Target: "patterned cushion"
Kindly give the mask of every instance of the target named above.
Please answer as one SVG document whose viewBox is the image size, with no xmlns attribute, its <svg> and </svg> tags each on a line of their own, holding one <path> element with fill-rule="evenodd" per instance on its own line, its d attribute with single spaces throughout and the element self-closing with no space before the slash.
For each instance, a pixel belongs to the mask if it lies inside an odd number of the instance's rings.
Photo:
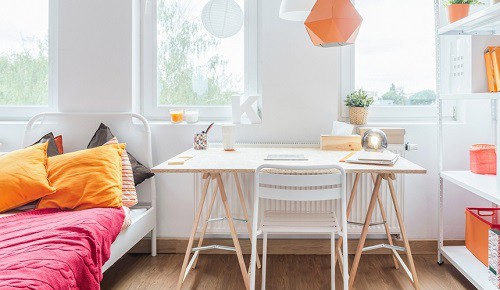
<svg viewBox="0 0 500 290">
<path fill-rule="evenodd" d="M 142 164 L 129 152 L 127 152 L 132 167 L 134 178 L 134 183 L 136 186 L 141 183 L 145 180 L 150 178 L 154 176 L 150 169 Z M 115 137 L 112 133 L 109 127 L 102 123 L 101 123 L 98 129 L 92 138 L 87 147 L 88 149 L 93 148 L 104 145 L 108 141 Z"/>
<path fill-rule="evenodd" d="M 133 175 L 132 168 L 127 152 L 124 150 L 121 156 L 122 160 L 122 201 L 123 205 L 127 207 L 131 207 L 137 204 L 138 202 L 136 190 L 134 183 L 134 179 Z M 115 136 L 103 145 L 116 144 L 120 144 Z"/>
</svg>

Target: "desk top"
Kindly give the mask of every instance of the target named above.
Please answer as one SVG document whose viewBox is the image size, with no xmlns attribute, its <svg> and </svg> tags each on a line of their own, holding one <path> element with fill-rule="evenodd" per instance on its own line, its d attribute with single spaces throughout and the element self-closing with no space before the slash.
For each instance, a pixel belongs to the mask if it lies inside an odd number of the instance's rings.
<svg viewBox="0 0 500 290">
<path fill-rule="evenodd" d="M 222 148 L 212 147 L 206 150 L 198 150 L 190 149 L 176 156 L 178 157 L 187 156 L 195 156 L 181 165 L 168 165 L 168 161 L 156 166 L 151 170 L 155 173 L 226 173 L 232 172 L 253 173 L 261 164 L 312 165 L 328 165 L 335 164 L 341 166 L 348 173 L 390 173 L 423 174 L 427 173 L 425 169 L 401 157 L 398 160 L 394 166 L 369 165 L 340 162 L 338 161 L 351 152 L 347 151 L 325 151 L 318 148 L 276 147 L 239 147 L 234 151 L 224 151 Z M 309 160 L 305 161 L 274 161 L 264 160 L 268 154 L 302 154 Z"/>
</svg>

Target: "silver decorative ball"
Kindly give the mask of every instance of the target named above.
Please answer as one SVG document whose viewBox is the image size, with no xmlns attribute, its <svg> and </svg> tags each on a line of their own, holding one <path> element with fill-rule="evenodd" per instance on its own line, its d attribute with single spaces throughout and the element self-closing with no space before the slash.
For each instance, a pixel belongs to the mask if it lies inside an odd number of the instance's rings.
<svg viewBox="0 0 500 290">
<path fill-rule="evenodd" d="M 388 143 L 386 134 L 382 131 L 378 129 L 371 129 L 367 131 L 363 134 L 362 141 L 362 145 L 364 150 L 367 151 L 372 151 L 381 152 L 387 149 Z"/>
</svg>

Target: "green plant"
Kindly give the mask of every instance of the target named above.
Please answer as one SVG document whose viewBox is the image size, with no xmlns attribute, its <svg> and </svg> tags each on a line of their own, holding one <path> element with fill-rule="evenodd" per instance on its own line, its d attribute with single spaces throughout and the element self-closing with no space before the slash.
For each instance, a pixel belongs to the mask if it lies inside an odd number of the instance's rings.
<svg viewBox="0 0 500 290">
<path fill-rule="evenodd" d="M 347 96 L 345 101 L 345 105 L 348 107 L 369 107 L 374 101 L 372 97 L 369 97 L 363 89 L 359 89 L 358 91 L 355 91 L 348 95 Z"/>
<path fill-rule="evenodd" d="M 478 5 L 483 5 L 484 3 L 478 0 L 448 0 L 444 1 L 444 3 L 445 6 L 456 4 L 461 4 Z"/>
</svg>

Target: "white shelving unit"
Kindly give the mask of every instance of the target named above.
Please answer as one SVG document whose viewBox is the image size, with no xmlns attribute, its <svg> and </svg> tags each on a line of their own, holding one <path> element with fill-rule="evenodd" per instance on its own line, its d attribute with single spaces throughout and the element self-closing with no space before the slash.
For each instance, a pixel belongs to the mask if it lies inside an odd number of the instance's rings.
<svg viewBox="0 0 500 290">
<path fill-rule="evenodd" d="M 464 275 L 476 288 L 481 289 L 497 289 L 488 279 L 487 271 L 485 266 L 464 246 L 446 246 L 441 248 L 440 253 Z"/>
<path fill-rule="evenodd" d="M 500 30 L 500 5 L 494 5 L 489 7 L 478 12 L 472 14 L 460 20 L 442 27 L 438 29 L 438 34 L 441 35 L 496 35 Z"/>
<path fill-rule="evenodd" d="M 440 99 L 443 100 L 471 100 L 488 99 L 493 100 L 500 99 L 500 93 L 466 93 L 462 94 L 446 94 L 440 95 Z"/>
<path fill-rule="evenodd" d="M 442 101 L 447 100 L 471 100 L 488 99 L 492 100 L 493 116 L 500 116 L 496 100 L 500 99 L 500 93 L 484 93 L 440 94 L 440 38 L 449 35 L 500 35 L 500 4 L 494 5 L 471 15 L 454 23 L 439 28 L 439 13 L 441 6 L 439 0 L 435 0 L 436 18 L 436 41 L 438 97 L 438 127 L 440 186 L 439 193 L 439 224 L 438 263 L 443 264 L 443 256 L 453 265 L 478 289 L 497 289 L 488 279 L 488 269 L 464 246 L 443 246 L 443 215 L 444 181 L 450 182 L 471 192 L 495 204 L 500 204 L 500 175 L 495 176 L 479 175 L 468 171 L 443 171 L 443 111 Z M 495 117 L 494 122 L 496 144 L 499 144 L 500 130 Z M 497 158 L 497 168 L 500 168 L 500 158 Z"/>
<path fill-rule="evenodd" d="M 483 175 L 475 174 L 469 171 L 441 171 L 440 177 L 465 189 L 475 194 L 496 204 L 500 204 L 500 195 L 497 190 L 497 180 L 496 176 L 488 175 Z"/>
</svg>

